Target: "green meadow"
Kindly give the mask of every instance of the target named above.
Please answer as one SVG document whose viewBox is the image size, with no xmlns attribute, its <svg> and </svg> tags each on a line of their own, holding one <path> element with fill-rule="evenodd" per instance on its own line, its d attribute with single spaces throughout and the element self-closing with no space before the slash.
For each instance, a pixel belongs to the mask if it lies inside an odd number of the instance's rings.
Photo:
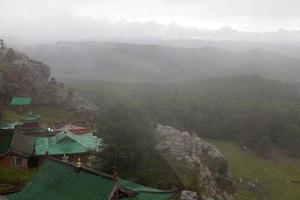
<svg viewBox="0 0 300 200">
<path fill-rule="evenodd" d="M 300 184 L 289 183 L 289 180 L 295 180 L 300 181 L 300 159 L 296 160 L 293 164 L 290 165 L 273 161 L 256 156 L 253 152 L 241 150 L 239 146 L 233 143 L 216 140 L 208 140 L 217 146 L 227 158 L 230 169 L 236 181 L 237 187 L 237 192 L 235 196 L 236 200 L 300 200 Z"/>
</svg>

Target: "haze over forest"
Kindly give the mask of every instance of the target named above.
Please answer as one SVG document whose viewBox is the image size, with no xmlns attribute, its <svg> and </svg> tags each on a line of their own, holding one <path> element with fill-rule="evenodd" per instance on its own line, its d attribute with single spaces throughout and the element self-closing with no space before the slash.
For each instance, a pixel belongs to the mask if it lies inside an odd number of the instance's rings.
<svg viewBox="0 0 300 200">
<path fill-rule="evenodd" d="M 300 40 L 300 16 L 297 11 L 298 1 L 290 0 L 283 2 L 279 0 L 262 2 L 246 0 L 242 3 L 236 0 L 222 1 L 193 1 L 157 0 L 152 2 L 131 0 L 124 2 L 116 0 L 111 2 L 95 1 L 39 1 L 29 0 L 25 5 L 20 1 L 14 0 L 2 3 L 0 17 L 1 26 L 0 35 L 9 46 L 18 48 L 27 53 L 31 56 L 48 64 L 57 76 L 74 78 L 79 75 L 91 79 L 96 79 L 118 81 L 182 81 L 206 77 L 217 77 L 238 74 L 258 74 L 273 79 L 294 82 L 299 78 Z"/>
<path fill-rule="evenodd" d="M 255 74 L 264 76 L 272 79 L 281 80 L 288 82 L 295 82 L 299 80 L 300 76 L 300 69 L 299 71 L 300 60 L 291 56 L 287 56 L 269 51 L 257 49 L 251 49 L 238 52 L 233 52 L 215 47 L 188 48 L 170 47 L 154 45 L 142 45 L 119 43 L 79 42 L 81 43 L 63 42 L 50 45 L 40 45 L 27 50 L 30 55 L 37 60 L 41 60 L 50 66 L 57 77 L 96 79 L 101 80 L 116 81 L 179 82 L 202 78 L 209 78 L 220 77 L 228 75 L 249 74 Z"/>
<path fill-rule="evenodd" d="M 112 0 L 10 0 L 0 2 L 0 123 L 14 123 L 23 118 L 9 102 L 21 96 L 32 102 L 33 109 L 29 114 L 39 115 L 47 127 L 57 123 L 89 124 L 90 134 L 104 144 L 105 148 L 90 153 L 88 159 L 82 160 L 82 165 L 111 175 L 113 168 L 118 170 L 123 181 L 132 187 L 121 191 L 117 199 L 131 199 L 143 192 L 162 192 L 154 188 L 169 189 L 178 186 L 172 199 L 165 196 L 161 200 L 275 200 L 298 200 L 300 194 L 300 1 L 296 0 Z M 34 170 L 3 169 L 1 159 L 10 153 L 1 152 L 11 147 L 2 140 L 5 129 L 0 133 L 0 200 L 3 191 L 6 198 L 14 200 L 14 196 L 7 195 L 7 191 L 25 185 L 26 190 L 18 189 L 28 196 L 36 181 L 30 181 L 32 173 L 43 174 L 36 165 Z M 57 185 L 53 177 L 53 186 L 58 188 L 55 194 L 64 199 L 63 183 Z M 47 190 L 47 184 L 39 194 L 53 200 L 52 189 Z M 87 187 L 68 182 L 72 188 L 77 185 L 89 194 L 98 194 Z M 154 195 L 149 197 L 142 194 L 139 199 L 152 200 Z M 57 133 L 47 132 L 45 139 Z M 104 189 L 97 185 L 95 192 Z M 145 189 L 135 183 L 151 187 Z M 47 182 L 40 176 L 36 180 Z M 63 138 L 62 143 L 71 141 Z M 128 189 L 135 191 L 127 194 Z M 58 180 L 64 175 L 58 174 Z M 73 195 L 80 197 L 75 191 Z M 59 157 L 66 158 L 64 154 Z"/>
</svg>

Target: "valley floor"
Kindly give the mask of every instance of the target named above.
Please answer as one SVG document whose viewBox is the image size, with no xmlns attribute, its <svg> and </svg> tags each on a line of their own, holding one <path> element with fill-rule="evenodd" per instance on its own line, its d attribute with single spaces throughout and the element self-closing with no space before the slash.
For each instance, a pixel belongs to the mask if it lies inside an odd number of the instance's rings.
<svg viewBox="0 0 300 200">
<path fill-rule="evenodd" d="M 289 183 L 290 180 L 300 181 L 300 159 L 296 160 L 292 163 L 273 161 L 256 156 L 253 152 L 248 151 L 244 151 L 237 145 L 233 143 L 216 140 L 207 140 L 216 145 L 227 158 L 230 169 L 236 180 L 238 190 L 235 197 L 236 200 L 299 200 L 300 196 L 300 183 Z"/>
</svg>

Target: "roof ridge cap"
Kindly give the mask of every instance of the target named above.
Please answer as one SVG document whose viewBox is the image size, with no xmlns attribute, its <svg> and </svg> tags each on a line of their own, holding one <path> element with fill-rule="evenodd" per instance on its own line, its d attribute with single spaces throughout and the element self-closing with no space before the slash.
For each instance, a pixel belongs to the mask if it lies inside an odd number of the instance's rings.
<svg viewBox="0 0 300 200">
<path fill-rule="evenodd" d="M 68 137 L 74 140 L 79 144 L 85 148 L 85 149 L 89 150 L 90 149 L 86 147 L 85 143 L 82 143 L 82 141 L 80 141 L 80 137 L 81 138 L 83 137 L 81 135 L 77 135 L 70 131 L 67 132 L 71 134 L 69 135 L 68 136 Z"/>
<path fill-rule="evenodd" d="M 83 167 L 79 167 L 82 171 L 83 170 L 86 172 L 97 175 L 113 180 L 113 179 L 112 175 L 107 174 L 102 172 L 97 171 L 90 168 L 85 167 L 81 166 Z M 46 160 L 50 160 L 58 163 L 72 167 L 74 167 L 78 168 L 75 164 L 63 162 L 63 161 L 50 156 L 46 157 Z"/>
<path fill-rule="evenodd" d="M 173 193 L 177 191 L 175 190 L 163 190 L 152 188 L 158 191 L 153 191 L 141 190 L 136 191 L 138 192 L 153 193 Z"/>
</svg>

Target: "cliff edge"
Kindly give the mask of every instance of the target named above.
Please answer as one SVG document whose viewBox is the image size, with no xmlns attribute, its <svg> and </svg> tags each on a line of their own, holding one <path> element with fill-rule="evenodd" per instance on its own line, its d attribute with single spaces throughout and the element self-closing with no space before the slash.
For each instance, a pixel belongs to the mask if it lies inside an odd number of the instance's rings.
<svg viewBox="0 0 300 200">
<path fill-rule="evenodd" d="M 165 158 L 169 159 L 175 165 L 180 166 L 181 169 L 177 169 L 182 176 L 185 176 L 183 168 L 187 168 L 187 171 L 192 171 L 196 170 L 195 178 L 199 181 L 193 181 L 199 183 L 202 191 L 201 194 L 203 199 L 229 200 L 233 200 L 233 194 L 235 191 L 235 185 L 234 180 L 228 168 L 227 160 L 215 146 L 198 137 L 195 133 L 191 133 L 186 131 L 182 132 L 169 126 L 164 126 L 159 124 L 156 130 L 158 142 L 157 148 Z M 194 189 L 195 185 L 193 185 Z"/>
<path fill-rule="evenodd" d="M 92 103 L 81 97 L 70 88 L 65 86 L 64 83 L 57 81 L 54 77 L 50 78 L 51 72 L 49 67 L 41 62 L 32 60 L 26 55 L 11 49 L 0 49 L 0 92 L 2 99 L 8 103 L 12 96 L 28 96 L 32 97 L 32 105 L 38 105 L 53 106 L 58 108 L 62 107 L 66 110 L 69 110 L 79 114 L 82 119 L 89 120 L 95 119 L 98 108 Z"/>
</svg>

